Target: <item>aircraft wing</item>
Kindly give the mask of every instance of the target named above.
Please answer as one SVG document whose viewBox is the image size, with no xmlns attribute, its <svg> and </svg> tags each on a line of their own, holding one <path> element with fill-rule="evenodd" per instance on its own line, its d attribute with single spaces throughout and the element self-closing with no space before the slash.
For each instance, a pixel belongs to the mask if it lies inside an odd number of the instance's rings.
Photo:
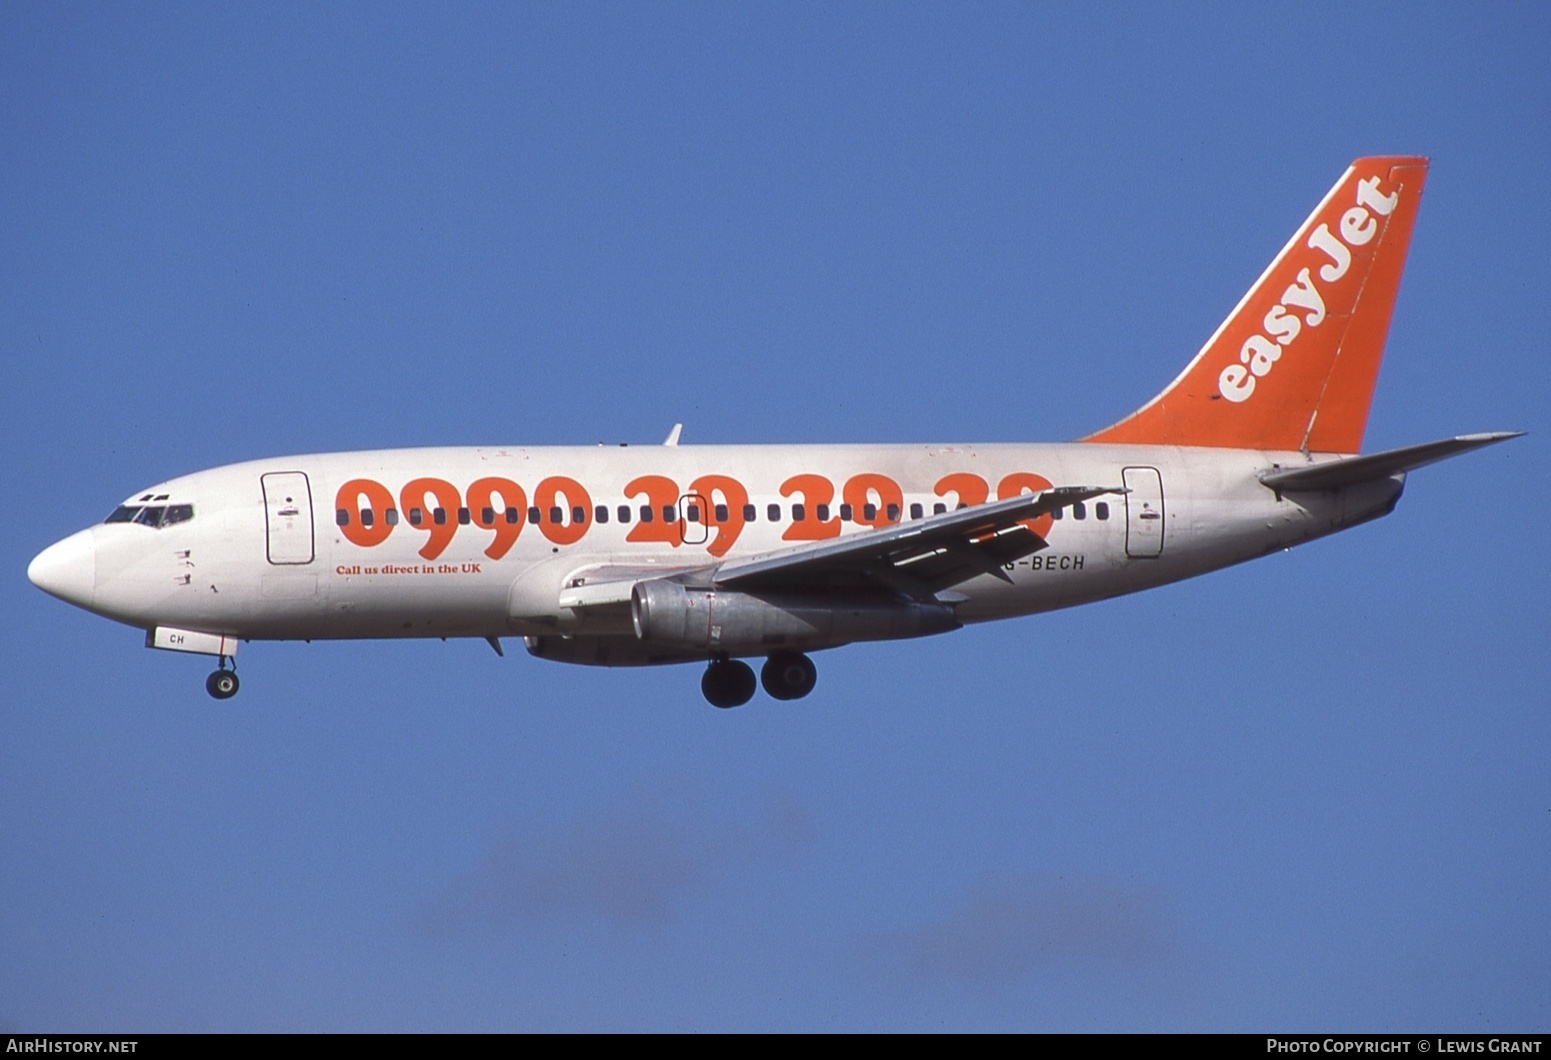
<svg viewBox="0 0 1551 1060">
<path fill-rule="evenodd" d="M 576 610 L 628 606 L 635 584 L 664 577 L 743 591 L 823 594 L 850 589 L 887 589 L 927 600 L 941 590 L 985 573 L 1010 582 L 1002 565 L 1049 547 L 1025 522 L 1100 495 L 1125 492 L 1119 487 L 1064 487 L 988 503 L 841 538 L 815 542 L 714 565 L 672 567 L 598 566 L 578 571 L 561 590 L 558 605 Z"/>
<path fill-rule="evenodd" d="M 750 591 L 812 592 L 823 593 L 850 588 L 884 588 L 924 597 L 984 573 L 1010 581 L 1002 565 L 1048 547 L 1047 541 L 1027 526 L 1025 522 L 1097 496 L 1124 490 L 1104 487 L 1063 487 L 966 508 L 863 533 L 726 562 L 710 573 L 715 586 Z"/>
</svg>

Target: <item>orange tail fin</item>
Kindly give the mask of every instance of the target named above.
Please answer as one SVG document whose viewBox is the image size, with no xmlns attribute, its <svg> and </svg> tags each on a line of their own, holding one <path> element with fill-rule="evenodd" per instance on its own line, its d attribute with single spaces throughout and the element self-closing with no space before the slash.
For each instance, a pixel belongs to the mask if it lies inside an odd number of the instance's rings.
<svg viewBox="0 0 1551 1060">
<path fill-rule="evenodd" d="M 1394 303 L 1429 162 L 1420 157 L 1372 157 L 1356 160 L 1179 377 L 1152 401 L 1118 423 L 1082 440 L 1089 442 L 1147 444 L 1356 453 L 1360 448 Z"/>
</svg>

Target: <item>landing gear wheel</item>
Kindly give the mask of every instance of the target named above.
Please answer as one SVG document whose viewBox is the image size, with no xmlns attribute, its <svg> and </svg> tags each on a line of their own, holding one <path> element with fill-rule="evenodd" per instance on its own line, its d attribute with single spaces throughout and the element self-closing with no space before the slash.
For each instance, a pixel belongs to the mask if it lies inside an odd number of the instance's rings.
<svg viewBox="0 0 1551 1060">
<path fill-rule="evenodd" d="M 743 705 L 751 699 L 757 687 L 753 671 L 747 664 L 737 660 L 722 659 L 711 662 L 702 679 L 702 691 L 705 697 L 713 706 L 724 709 Z"/>
<path fill-rule="evenodd" d="M 238 678 L 234 671 L 223 669 L 219 669 L 208 676 L 206 683 L 206 688 L 209 695 L 216 699 L 221 700 L 229 699 L 237 693 L 239 686 Z"/>
<path fill-rule="evenodd" d="M 773 698 L 779 700 L 795 700 L 808 695 L 816 685 L 816 666 L 805 654 L 794 652 L 777 652 L 768 658 L 761 671 L 761 681 L 767 693 Z"/>
</svg>

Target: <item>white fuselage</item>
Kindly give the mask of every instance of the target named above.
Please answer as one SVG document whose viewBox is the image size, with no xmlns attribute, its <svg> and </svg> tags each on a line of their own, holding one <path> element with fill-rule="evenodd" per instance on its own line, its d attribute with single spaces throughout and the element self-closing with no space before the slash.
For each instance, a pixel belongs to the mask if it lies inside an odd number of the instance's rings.
<svg viewBox="0 0 1551 1060">
<path fill-rule="evenodd" d="M 1171 582 L 1310 540 L 1390 511 L 1403 488 L 1403 475 L 1336 491 L 1279 496 L 1256 478 L 1273 466 L 1297 467 L 1319 460 L 1303 453 L 1090 444 L 440 448 L 298 456 L 232 465 L 170 480 L 128 498 L 126 506 L 188 505 L 193 516 L 158 528 L 131 521 L 99 524 L 57 545 L 79 572 L 61 595 L 94 612 L 141 628 L 170 627 L 248 639 L 583 635 L 631 636 L 628 614 L 563 606 L 562 593 L 593 569 L 641 568 L 643 578 L 760 554 L 1056 485 L 1112 486 L 1116 492 L 1060 513 L 1041 528 L 1050 547 L 1007 565 L 1008 580 L 980 574 L 952 588 L 951 605 L 959 622 L 976 622 L 1066 607 Z"/>
<path fill-rule="evenodd" d="M 34 584 L 74 604 L 147 630 L 148 646 L 218 656 L 206 689 L 220 700 L 238 689 L 227 662 L 242 639 L 484 636 L 522 636 L 534 656 L 601 666 L 706 661 L 701 691 L 718 708 L 747 703 L 757 686 L 746 657 L 764 657 L 757 683 L 775 700 L 801 699 L 815 688 L 816 668 L 806 653 L 847 643 L 929 635 L 972 623 L 1063 608 L 1173 582 L 1322 536 L 1390 512 L 1410 470 L 1513 437 L 1511 432 L 1467 435 L 1358 456 L 1428 164 L 1421 156 L 1369 156 L 1353 162 L 1174 382 L 1130 415 L 1074 444 L 678 446 L 678 426 L 663 446 L 421 449 L 301 456 L 233 465 L 166 482 L 130 499 L 103 523 L 44 550 L 28 569 Z"/>
</svg>

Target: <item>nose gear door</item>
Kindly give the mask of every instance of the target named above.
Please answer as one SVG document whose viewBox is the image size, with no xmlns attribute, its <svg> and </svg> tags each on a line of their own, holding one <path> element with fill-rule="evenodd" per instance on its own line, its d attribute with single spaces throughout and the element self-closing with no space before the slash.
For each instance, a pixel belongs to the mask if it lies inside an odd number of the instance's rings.
<svg viewBox="0 0 1551 1060">
<path fill-rule="evenodd" d="M 303 565 L 312 562 L 315 554 L 313 516 L 309 480 L 304 472 L 281 472 L 261 475 L 261 483 L 265 500 L 267 552 L 269 563 L 279 565 Z"/>
</svg>

